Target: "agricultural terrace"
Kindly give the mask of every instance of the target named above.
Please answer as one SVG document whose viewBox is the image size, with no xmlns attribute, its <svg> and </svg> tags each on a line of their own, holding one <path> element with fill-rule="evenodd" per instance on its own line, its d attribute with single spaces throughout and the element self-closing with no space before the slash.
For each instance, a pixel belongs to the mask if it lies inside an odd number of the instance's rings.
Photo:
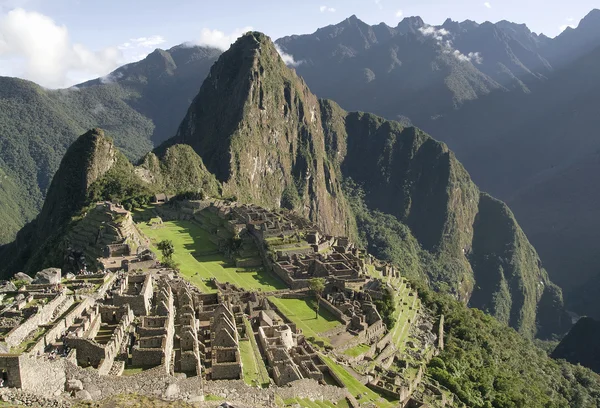
<svg viewBox="0 0 600 408">
<path fill-rule="evenodd" d="M 357 398 L 359 403 L 374 403 L 378 407 L 384 408 L 397 406 L 397 401 L 385 399 L 367 387 L 354 377 L 347 369 L 335 362 L 329 357 L 322 355 L 323 360 L 331 370 L 333 372 L 338 376 L 352 395 Z"/>
<path fill-rule="evenodd" d="M 237 268 L 218 251 L 216 246 L 210 239 L 210 233 L 200 227 L 197 223 L 190 221 L 166 221 L 160 224 L 150 222 L 137 223 L 139 229 L 150 239 L 151 248 L 160 258 L 162 253 L 155 247 L 161 240 L 172 240 L 175 249 L 173 260 L 178 264 L 182 276 L 207 293 L 215 292 L 216 289 L 207 285 L 209 279 L 214 278 L 223 283 L 228 282 L 236 285 L 241 288 L 249 290 L 272 291 L 286 288 L 284 283 L 275 276 L 265 271 L 261 268 Z"/>
<path fill-rule="evenodd" d="M 296 324 L 298 328 L 302 329 L 303 334 L 308 338 L 313 337 L 316 341 L 321 341 L 326 345 L 330 345 L 329 339 L 320 335 L 343 324 L 338 320 L 328 311 L 320 307 L 318 319 L 315 315 L 316 298 L 302 299 L 286 299 L 271 297 L 269 299 L 285 316 Z"/>
</svg>

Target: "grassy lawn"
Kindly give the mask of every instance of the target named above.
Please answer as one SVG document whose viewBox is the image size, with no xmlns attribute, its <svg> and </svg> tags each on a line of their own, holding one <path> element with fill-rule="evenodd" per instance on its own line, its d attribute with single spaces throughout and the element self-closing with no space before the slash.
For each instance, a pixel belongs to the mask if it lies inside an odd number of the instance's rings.
<svg viewBox="0 0 600 408">
<path fill-rule="evenodd" d="M 390 401 L 382 397 L 378 394 L 368 388 L 360 382 L 341 366 L 328 357 L 322 355 L 323 360 L 327 365 L 341 380 L 351 394 L 355 397 L 361 394 L 361 398 L 357 400 L 360 403 L 372 402 L 378 407 L 385 408 L 389 408 L 397 406 L 397 401 Z"/>
<path fill-rule="evenodd" d="M 392 339 L 399 351 L 403 351 L 410 332 L 410 327 L 414 322 L 418 311 L 420 307 L 420 300 L 416 298 L 416 294 L 413 293 L 413 296 L 409 296 L 410 290 L 403 283 L 396 297 L 396 308 L 394 316 L 396 319 L 396 323 L 392 331 Z M 413 306 L 413 310 L 410 310 L 410 306 Z M 402 304 L 406 301 L 407 305 Z M 409 319 L 411 323 L 407 323 Z"/>
<path fill-rule="evenodd" d="M 243 369 L 244 379 L 247 384 L 252 385 L 259 384 L 264 387 L 268 386 L 270 383 L 268 372 L 259 350 L 249 322 L 246 318 L 244 318 L 247 334 L 248 332 L 249 341 L 239 341 L 241 359 L 243 364 Z"/>
<path fill-rule="evenodd" d="M 152 250 L 160 256 L 160 252 L 155 247 L 157 243 L 165 239 L 173 242 L 175 249 L 173 260 L 179 264 L 181 273 L 185 278 L 205 292 L 215 292 L 216 289 L 206 285 L 205 279 L 215 278 L 222 283 L 229 282 L 242 288 L 266 291 L 271 291 L 286 288 L 285 284 L 275 276 L 265 271 L 261 268 L 251 269 L 241 273 L 237 272 L 238 268 L 229 265 L 224 257 L 217 252 L 216 245 L 210 241 L 210 234 L 193 221 L 169 221 L 153 228 L 145 222 L 139 223 L 138 226 L 143 233 L 150 238 L 152 245 Z"/>
<path fill-rule="evenodd" d="M 141 372 L 145 370 L 144 368 L 140 367 L 127 367 L 129 368 L 125 368 L 122 374 L 124 376 L 130 376 L 141 373 Z"/>
<path fill-rule="evenodd" d="M 345 354 L 351 357 L 356 357 L 369 351 L 370 347 L 369 345 L 363 344 L 358 344 L 360 345 L 355 346 L 344 351 L 344 355 Z"/>
<path fill-rule="evenodd" d="M 319 318 L 315 318 L 315 310 L 314 305 L 316 301 L 312 298 L 308 300 L 300 299 L 283 299 L 271 297 L 269 298 L 287 318 L 296 323 L 297 327 L 301 329 L 306 337 L 313 337 L 317 340 L 321 340 L 326 344 L 330 344 L 329 339 L 320 337 L 319 334 L 333 329 L 341 324 L 331 313 L 323 308 L 319 309 Z"/>
</svg>

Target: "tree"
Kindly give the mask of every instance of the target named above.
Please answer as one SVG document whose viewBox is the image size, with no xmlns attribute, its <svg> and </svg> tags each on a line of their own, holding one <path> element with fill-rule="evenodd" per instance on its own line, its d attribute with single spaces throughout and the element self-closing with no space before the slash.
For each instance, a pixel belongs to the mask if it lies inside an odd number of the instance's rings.
<svg viewBox="0 0 600 408">
<path fill-rule="evenodd" d="M 309 282 L 309 287 L 315 294 L 317 299 L 316 308 L 316 317 L 314 318 L 318 318 L 319 309 L 321 296 L 325 288 L 325 279 L 323 278 L 312 278 Z"/>
<path fill-rule="evenodd" d="M 164 240 L 160 242 L 159 242 L 157 246 L 159 250 L 161 250 L 163 256 L 163 260 L 166 261 L 170 261 L 172 260 L 172 256 L 175 251 L 172 241 L 168 240 Z"/>
</svg>

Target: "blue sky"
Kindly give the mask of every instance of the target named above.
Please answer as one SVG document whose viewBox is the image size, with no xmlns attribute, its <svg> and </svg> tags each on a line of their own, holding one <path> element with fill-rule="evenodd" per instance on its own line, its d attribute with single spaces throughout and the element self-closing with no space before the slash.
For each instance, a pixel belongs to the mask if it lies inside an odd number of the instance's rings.
<svg viewBox="0 0 600 408">
<path fill-rule="evenodd" d="M 0 75 L 23 77 L 52 88 L 69 86 L 82 81 L 107 74 L 119 65 L 140 59 L 155 48 L 167 48 L 183 42 L 203 42 L 224 47 L 240 33 L 249 28 L 265 32 L 275 39 L 285 35 L 310 33 L 323 26 L 339 22 L 353 14 L 369 24 L 383 22 L 395 26 L 403 17 L 419 15 L 430 25 L 440 24 L 448 17 L 459 21 L 470 19 L 478 22 L 506 20 L 527 24 L 533 31 L 553 37 L 568 25 L 575 26 L 591 9 L 600 7 L 600 0 L 332 0 L 320 1 L 308 0 L 289 2 L 266 0 L 205 1 L 175 0 L 0 0 Z"/>
</svg>

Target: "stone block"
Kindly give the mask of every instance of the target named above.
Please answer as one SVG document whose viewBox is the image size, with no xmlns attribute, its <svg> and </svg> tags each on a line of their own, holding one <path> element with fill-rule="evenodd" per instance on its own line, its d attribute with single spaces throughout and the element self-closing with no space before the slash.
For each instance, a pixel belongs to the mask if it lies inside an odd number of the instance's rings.
<svg viewBox="0 0 600 408">
<path fill-rule="evenodd" d="M 34 281 L 32 282 L 35 284 L 57 284 L 61 282 L 61 269 L 55 268 L 47 268 L 37 273 Z"/>
<path fill-rule="evenodd" d="M 70 379 L 72 380 L 68 380 L 67 383 L 66 390 L 69 391 L 79 391 L 83 390 L 83 385 L 82 381 L 75 379 Z"/>
</svg>

